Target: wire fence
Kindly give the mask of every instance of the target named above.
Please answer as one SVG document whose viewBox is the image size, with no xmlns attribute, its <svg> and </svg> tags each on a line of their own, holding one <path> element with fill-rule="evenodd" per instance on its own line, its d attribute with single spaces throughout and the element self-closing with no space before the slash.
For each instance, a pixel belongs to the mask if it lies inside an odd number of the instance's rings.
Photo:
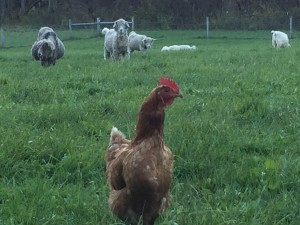
<svg viewBox="0 0 300 225">
<path fill-rule="evenodd" d="M 242 18 L 226 17 L 221 20 L 211 17 L 202 18 L 195 22 L 189 22 L 179 26 L 169 21 L 147 21 L 137 18 L 131 20 L 134 24 L 134 29 L 139 32 L 150 30 L 160 31 L 161 30 L 174 30 L 174 29 L 199 31 L 199 38 L 233 38 L 237 39 L 266 38 L 271 37 L 270 30 L 280 30 L 287 33 L 290 38 L 297 38 L 300 27 L 300 18 L 295 18 L 288 16 L 275 19 L 265 18 Z M 25 46 L 31 46 L 36 39 L 39 27 L 25 27 L 19 28 L 5 27 L 1 27 L 0 32 L 1 44 L 0 48 L 20 47 Z M 80 39 L 103 38 L 101 30 L 104 26 L 99 27 L 96 20 L 92 26 L 83 25 L 83 26 L 76 25 L 76 29 L 72 28 L 70 30 L 70 23 L 67 20 L 60 25 L 52 27 L 63 41 L 76 39 Z M 110 22 L 106 25 L 110 28 L 112 27 L 112 22 Z"/>
<path fill-rule="evenodd" d="M 99 31 L 100 30 L 104 27 L 107 26 L 112 27 L 114 23 L 114 21 L 103 21 L 99 18 L 101 17 L 97 17 L 95 22 L 78 22 L 74 23 L 70 18 L 68 23 L 69 25 L 69 31 L 71 31 L 75 28 L 73 27 L 80 27 L 78 28 L 93 26 Z M 134 18 L 133 16 L 129 22 L 128 20 L 128 23 L 131 27 L 132 30 L 134 30 Z"/>
<path fill-rule="evenodd" d="M 281 15 L 277 17 L 269 17 L 265 15 L 255 16 L 245 16 L 235 17 L 231 15 L 226 16 L 218 17 L 209 17 L 211 29 L 236 30 L 289 30 L 290 23 L 291 17 L 293 28 L 300 31 L 300 15 L 292 17 L 288 15 Z M 148 28 L 153 29 L 201 29 L 205 28 L 206 24 L 206 17 L 200 17 L 196 20 L 189 20 L 184 18 L 176 22 L 177 21 L 168 20 L 164 18 L 149 21 L 142 18 L 136 18 L 135 27 L 138 29 L 144 29 Z"/>
</svg>

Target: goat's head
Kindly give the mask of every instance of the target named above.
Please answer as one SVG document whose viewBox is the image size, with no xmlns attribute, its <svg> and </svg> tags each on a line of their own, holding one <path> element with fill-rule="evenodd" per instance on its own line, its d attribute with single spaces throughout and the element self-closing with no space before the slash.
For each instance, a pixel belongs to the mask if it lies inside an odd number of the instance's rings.
<svg viewBox="0 0 300 225">
<path fill-rule="evenodd" d="M 151 48 L 154 41 L 155 40 L 157 40 L 150 37 L 146 37 L 142 40 L 143 42 L 144 48 L 146 49 L 150 49 Z"/>
<path fill-rule="evenodd" d="M 113 27 L 117 33 L 118 32 L 121 36 L 122 35 L 126 34 L 128 28 L 130 27 L 128 22 L 123 19 L 117 19 L 119 20 L 115 21 Z"/>
<path fill-rule="evenodd" d="M 38 56 L 41 62 L 41 65 L 44 66 L 50 66 L 52 64 L 54 65 L 56 60 L 55 57 L 55 45 L 50 41 L 46 39 L 44 39 L 44 43 L 42 43 L 38 50 Z"/>
</svg>

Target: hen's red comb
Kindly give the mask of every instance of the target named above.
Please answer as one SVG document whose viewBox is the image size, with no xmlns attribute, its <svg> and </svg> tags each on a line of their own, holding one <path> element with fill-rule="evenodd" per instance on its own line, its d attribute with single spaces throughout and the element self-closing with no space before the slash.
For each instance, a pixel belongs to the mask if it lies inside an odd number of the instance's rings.
<svg viewBox="0 0 300 225">
<path fill-rule="evenodd" d="M 160 77 L 159 81 L 159 85 L 165 85 L 173 89 L 174 91 L 179 92 L 179 88 L 175 81 L 171 80 L 173 79 Z"/>
</svg>

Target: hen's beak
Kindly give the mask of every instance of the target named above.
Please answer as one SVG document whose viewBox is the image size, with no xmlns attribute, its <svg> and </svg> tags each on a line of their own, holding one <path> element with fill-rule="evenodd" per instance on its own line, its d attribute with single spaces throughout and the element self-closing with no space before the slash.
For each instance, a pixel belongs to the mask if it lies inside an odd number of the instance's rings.
<svg viewBox="0 0 300 225">
<path fill-rule="evenodd" d="M 175 97 L 178 97 L 183 98 L 183 96 L 181 92 L 178 93 L 178 95 L 177 93 Z"/>
</svg>

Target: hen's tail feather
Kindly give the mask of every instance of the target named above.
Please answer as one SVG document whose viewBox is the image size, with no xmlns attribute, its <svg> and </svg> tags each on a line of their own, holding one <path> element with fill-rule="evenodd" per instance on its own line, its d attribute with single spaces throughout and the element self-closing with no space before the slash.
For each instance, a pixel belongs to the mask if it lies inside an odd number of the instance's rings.
<svg viewBox="0 0 300 225">
<path fill-rule="evenodd" d="M 105 154 L 105 160 L 107 164 L 107 168 L 111 167 L 111 163 L 113 163 L 113 159 L 114 160 L 118 158 L 121 159 L 121 161 L 119 160 L 115 161 L 113 167 L 116 169 L 118 162 L 121 162 L 123 157 L 125 155 L 120 155 L 124 153 L 126 154 L 126 147 L 130 142 L 130 141 L 126 139 L 124 134 L 121 132 L 115 127 L 113 127 L 111 131 L 109 142 L 109 145 Z M 118 186 L 126 185 L 125 184 L 125 183 L 121 185 Z M 109 178 L 109 174 L 108 172 L 108 176 Z M 116 185 L 111 185 L 113 186 L 117 185 L 115 184 Z"/>
<path fill-rule="evenodd" d="M 109 145 L 113 145 L 115 144 L 120 145 L 126 143 L 128 143 L 128 140 L 124 137 L 126 136 L 115 127 L 113 127 L 111 131 L 109 143 Z"/>
</svg>

